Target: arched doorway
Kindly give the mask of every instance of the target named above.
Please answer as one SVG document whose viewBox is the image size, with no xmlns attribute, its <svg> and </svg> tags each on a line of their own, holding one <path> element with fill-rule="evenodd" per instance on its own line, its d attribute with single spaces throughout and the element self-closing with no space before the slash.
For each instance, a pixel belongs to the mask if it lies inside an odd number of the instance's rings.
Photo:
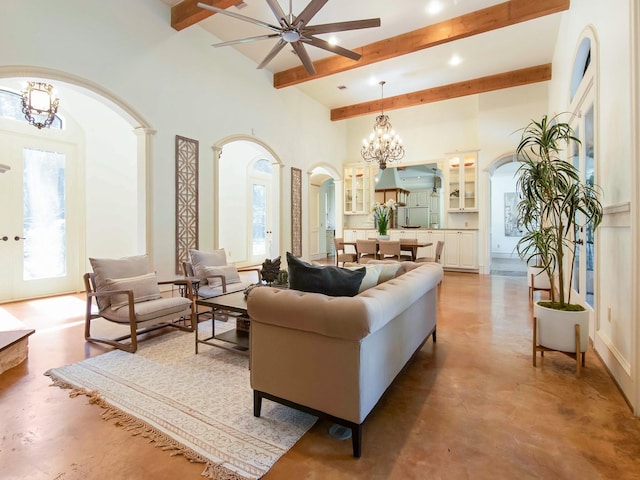
<svg viewBox="0 0 640 480">
<path fill-rule="evenodd" d="M 516 245 L 521 235 L 517 227 L 517 211 L 516 206 L 518 201 L 515 175 L 519 165 L 514 154 L 506 154 L 495 160 L 489 167 L 490 192 L 488 258 L 489 271 L 490 275 L 515 276 L 526 276 L 526 264 L 517 256 Z"/>
<path fill-rule="evenodd" d="M 274 152 L 266 144 L 255 138 L 246 136 L 235 136 L 223 140 L 214 147 L 214 238 L 214 247 L 225 249 L 228 261 L 241 265 L 262 263 L 265 258 L 273 258 L 281 254 L 281 203 L 280 199 L 281 171 L 282 164 Z"/>
<path fill-rule="evenodd" d="M 342 208 L 341 204 L 342 194 L 342 183 L 338 172 L 331 165 L 315 165 L 308 173 L 308 243 L 309 259 L 314 260 L 327 259 L 335 254 L 333 240 L 336 235 L 336 231 L 342 231 Z"/>
<path fill-rule="evenodd" d="M 9 92 L 20 93 L 26 80 L 53 84 L 58 91 L 60 106 L 58 112 L 64 128 L 39 130 L 18 118 L 0 118 L 0 134 L 5 141 L 0 142 L 0 149 L 4 162 L 13 168 L 0 177 L 1 189 L 10 199 L 2 198 L 3 203 L 13 205 L 11 216 L 3 216 L 0 227 L 12 239 L 19 238 L 0 253 L 0 302 L 73 292 L 82 289 L 82 273 L 86 272 L 88 256 L 121 256 L 147 252 L 152 253 L 148 166 L 150 159 L 150 137 L 153 133 L 144 120 L 122 101 L 95 84 L 78 77 L 55 70 L 35 67 L 0 66 L 0 88 Z M 50 259 L 50 248 L 54 242 L 43 241 L 51 228 L 57 232 L 54 271 L 33 271 L 34 259 Z M 58 204 L 58 213 L 53 217 L 40 217 L 37 228 L 33 227 L 33 206 Z M 47 200 L 42 194 L 46 191 L 57 194 Z M 36 176 L 26 176 L 28 166 Z M 128 235 L 112 235 L 125 230 Z M 7 247 L 9 242 L 1 242 Z"/>
</svg>

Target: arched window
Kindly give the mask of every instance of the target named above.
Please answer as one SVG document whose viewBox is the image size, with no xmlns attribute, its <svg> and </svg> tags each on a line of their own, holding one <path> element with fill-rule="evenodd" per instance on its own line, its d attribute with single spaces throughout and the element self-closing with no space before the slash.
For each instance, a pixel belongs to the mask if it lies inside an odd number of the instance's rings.
<svg viewBox="0 0 640 480">
<path fill-rule="evenodd" d="M 6 90 L 0 89 L 0 118 L 6 118 L 18 121 L 27 122 L 25 116 L 22 112 L 22 98 L 20 94 Z M 50 126 L 50 128 L 62 130 L 62 120 L 56 115 L 54 120 Z"/>
<path fill-rule="evenodd" d="M 579 139 L 580 143 L 573 143 L 569 150 L 570 160 L 580 172 L 581 182 L 591 184 L 598 183 L 596 178 L 597 148 L 596 142 L 597 112 L 595 107 L 596 75 L 597 59 L 595 55 L 596 38 L 592 31 L 586 31 L 577 49 L 572 70 L 570 89 L 570 110 L 572 114 L 571 124 L 574 130 L 574 135 Z M 584 303 L 594 309 L 595 289 L 595 238 L 592 226 L 588 225 L 576 234 L 577 246 L 573 269 L 572 287 Z"/>
</svg>

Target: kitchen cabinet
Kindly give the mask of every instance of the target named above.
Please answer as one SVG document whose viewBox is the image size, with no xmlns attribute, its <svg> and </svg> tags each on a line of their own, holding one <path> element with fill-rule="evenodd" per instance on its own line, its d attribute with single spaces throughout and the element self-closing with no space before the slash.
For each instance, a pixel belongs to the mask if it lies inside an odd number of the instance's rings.
<svg viewBox="0 0 640 480">
<path fill-rule="evenodd" d="M 409 193 L 407 206 L 412 207 L 428 207 L 430 202 L 429 191 L 427 190 L 414 190 Z"/>
<path fill-rule="evenodd" d="M 366 214 L 370 213 L 371 201 L 370 197 L 371 187 L 371 171 L 369 165 L 362 165 L 358 164 L 345 167 L 344 172 L 344 213 L 348 215 L 351 214 Z"/>
<path fill-rule="evenodd" d="M 448 210 L 450 213 L 461 212 L 472 212 L 477 211 L 477 157 L 476 153 L 468 153 L 464 154 L 460 154 L 448 160 Z"/>
<path fill-rule="evenodd" d="M 478 270 L 477 239 L 477 232 L 473 231 L 463 230 L 459 231 L 455 230 L 446 230 L 444 236 L 443 267 L 446 268 L 470 270 Z"/>
</svg>

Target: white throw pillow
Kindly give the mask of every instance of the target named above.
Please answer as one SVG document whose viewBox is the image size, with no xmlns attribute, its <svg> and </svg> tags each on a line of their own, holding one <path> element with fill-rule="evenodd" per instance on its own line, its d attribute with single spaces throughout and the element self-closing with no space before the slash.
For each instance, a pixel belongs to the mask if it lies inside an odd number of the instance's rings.
<svg viewBox="0 0 640 480">
<path fill-rule="evenodd" d="M 379 277 L 382 270 L 382 265 L 378 265 L 356 264 L 358 266 L 346 266 L 345 268 L 352 270 L 356 270 L 365 267 L 365 277 L 363 278 L 359 288 L 358 293 L 362 292 L 377 285 L 379 281 Z"/>
<path fill-rule="evenodd" d="M 224 275 L 226 284 L 241 283 L 240 277 L 236 267 L 233 265 L 225 265 L 227 266 L 211 267 L 205 267 L 204 269 L 208 284 L 213 287 L 222 285 L 221 279 L 218 277 L 213 277 L 213 275 Z"/>
<path fill-rule="evenodd" d="M 115 279 L 107 278 L 105 282 L 107 290 L 133 290 L 134 303 L 137 303 L 161 298 L 160 290 L 158 285 L 157 278 L 155 273 L 149 273 L 147 274 L 129 278 Z M 128 304 L 128 295 L 123 293 L 119 294 L 111 295 L 111 307 L 116 310 Z"/>
</svg>

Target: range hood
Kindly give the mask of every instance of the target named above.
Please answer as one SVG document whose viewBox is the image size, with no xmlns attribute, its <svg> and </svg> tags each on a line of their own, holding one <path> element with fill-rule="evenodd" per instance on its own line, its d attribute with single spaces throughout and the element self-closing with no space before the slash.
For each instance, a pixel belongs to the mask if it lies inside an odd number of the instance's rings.
<svg viewBox="0 0 640 480">
<path fill-rule="evenodd" d="M 381 170 L 378 181 L 375 186 L 375 190 L 399 189 L 403 189 L 402 183 L 396 168 L 386 168 L 388 169 Z"/>
</svg>

